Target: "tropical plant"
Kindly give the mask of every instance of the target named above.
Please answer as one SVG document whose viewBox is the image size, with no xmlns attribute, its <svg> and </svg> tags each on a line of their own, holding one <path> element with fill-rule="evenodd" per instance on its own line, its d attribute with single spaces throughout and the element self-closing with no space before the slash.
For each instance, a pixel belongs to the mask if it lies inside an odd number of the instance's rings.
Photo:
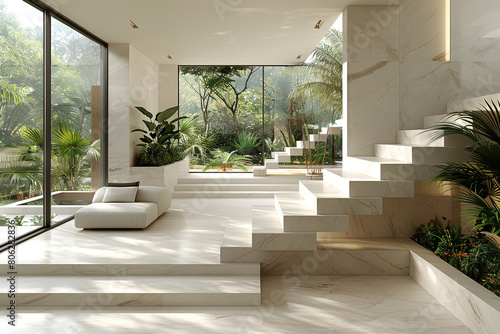
<svg viewBox="0 0 500 334">
<path fill-rule="evenodd" d="M 446 136 L 456 135 L 470 139 L 470 144 L 462 148 L 470 153 L 470 161 L 449 163 L 443 166 L 438 174 L 432 181 L 442 182 L 446 181 L 460 186 L 460 199 L 463 203 L 470 204 L 472 208 L 461 213 L 467 216 L 476 217 L 476 227 L 496 234 L 500 233 L 500 221 L 498 212 L 500 207 L 500 102 L 487 102 L 477 111 L 463 111 L 450 113 L 445 121 L 432 127 L 427 131 L 432 131 L 432 141 Z"/>
<path fill-rule="evenodd" d="M 209 135 L 204 133 L 200 133 L 196 125 L 196 117 L 190 117 L 192 118 L 183 119 L 179 121 L 179 145 L 184 153 L 186 155 L 202 159 L 206 158 L 207 154 L 212 146 L 214 138 L 214 135 Z"/>
<path fill-rule="evenodd" d="M 210 169 L 216 169 L 223 172 L 232 171 L 234 167 L 240 169 L 248 173 L 248 171 L 244 164 L 245 162 L 249 162 L 249 159 L 235 154 L 237 151 L 228 152 L 224 152 L 219 149 L 210 153 L 214 156 L 209 161 L 208 165 L 202 170 L 204 172 Z"/>
<path fill-rule="evenodd" d="M 238 133 L 237 140 L 233 141 L 233 145 L 236 151 L 241 155 L 247 155 L 251 154 L 254 149 L 262 142 L 256 134 L 245 131 L 244 131 L 240 133 Z"/>
<path fill-rule="evenodd" d="M 338 109 L 342 106 L 343 58 L 343 39 L 342 32 L 335 29 L 330 29 L 327 33 L 322 41 L 314 48 L 312 53 L 308 60 L 307 60 L 296 69 L 301 73 L 305 75 L 305 80 L 296 87 L 292 93 L 291 97 L 302 97 L 303 99 L 316 98 L 323 102 L 323 106 L 333 109 Z"/>
<path fill-rule="evenodd" d="M 265 142 L 265 144 L 267 151 L 272 152 L 277 152 L 282 151 L 285 149 L 285 145 L 281 139 L 277 137 L 273 140 L 270 138 L 266 138 L 264 142 Z"/>
<path fill-rule="evenodd" d="M 179 138 L 179 130 L 176 130 L 175 122 L 179 120 L 187 118 L 187 116 L 183 116 L 175 118 L 170 121 L 168 120 L 178 112 L 178 106 L 172 107 L 158 113 L 155 116 L 145 108 L 136 106 L 135 108 L 149 119 L 142 122 L 147 126 L 147 130 L 137 129 L 132 130 L 132 132 L 142 132 L 144 136 L 140 137 L 141 143 L 136 146 L 143 146 L 150 144 L 170 145 L 171 141 Z"/>
<path fill-rule="evenodd" d="M 52 142 L 52 158 L 53 162 L 52 171 L 52 177 L 54 178 L 53 187 L 55 186 L 58 178 L 69 190 L 79 190 L 82 184 L 83 170 L 90 168 L 92 160 L 100 160 L 100 140 L 92 142 L 90 138 L 83 138 L 79 130 L 73 130 L 66 127 L 62 127 L 53 131 Z"/>
</svg>

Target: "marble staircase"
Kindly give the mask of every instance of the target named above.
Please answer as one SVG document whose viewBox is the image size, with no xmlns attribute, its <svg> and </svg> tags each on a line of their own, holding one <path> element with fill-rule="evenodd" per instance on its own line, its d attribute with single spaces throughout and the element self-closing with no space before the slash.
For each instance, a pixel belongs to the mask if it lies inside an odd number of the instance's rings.
<svg viewBox="0 0 500 334">
<path fill-rule="evenodd" d="M 265 159 L 264 166 L 266 170 L 275 169 L 279 169 L 279 163 L 287 163 L 291 162 L 291 157 L 296 156 L 301 156 L 304 154 L 304 150 L 309 149 L 315 148 L 317 142 L 323 142 L 327 141 L 328 137 L 332 135 L 342 134 L 343 120 L 341 119 L 334 122 L 336 123 L 331 123 L 326 126 L 321 128 L 320 132 L 317 134 L 310 134 L 308 140 L 304 141 L 296 141 L 296 147 L 286 147 L 284 152 L 272 152 L 272 159 Z"/>
<path fill-rule="evenodd" d="M 345 157 L 343 169 L 324 169 L 323 180 L 300 180 L 298 193 L 276 193 L 274 207 L 254 207 L 252 227 L 238 237 L 231 235 L 234 231 L 229 228 L 221 249 L 221 260 L 231 262 L 254 256 L 263 251 L 315 251 L 322 247 L 317 245 L 318 236 L 324 233 L 349 233 L 349 222 L 352 217 L 372 217 L 384 215 L 384 202 L 390 199 L 413 198 L 415 194 L 415 181 L 425 181 L 434 177 L 438 170 L 436 164 L 453 161 L 463 161 L 469 159 L 469 154 L 458 148 L 468 143 L 457 135 L 430 142 L 436 132 L 423 129 L 398 131 L 396 144 L 375 144 L 373 156 L 355 156 Z M 274 168 L 279 162 L 287 161 L 292 153 L 303 153 L 298 150 L 326 138 L 321 135 L 309 137 L 310 142 L 298 142 L 298 148 L 287 148 L 286 152 L 274 153 Z M 448 118 L 448 114 L 425 117 L 424 124 L 428 128 Z M 240 252 L 232 253 L 231 246 L 237 246 Z"/>
</svg>

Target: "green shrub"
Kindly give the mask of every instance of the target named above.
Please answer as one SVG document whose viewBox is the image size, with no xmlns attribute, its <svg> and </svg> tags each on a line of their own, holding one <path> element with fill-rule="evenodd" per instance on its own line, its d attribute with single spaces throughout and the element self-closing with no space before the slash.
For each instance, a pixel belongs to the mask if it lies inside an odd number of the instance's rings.
<svg viewBox="0 0 500 334">
<path fill-rule="evenodd" d="M 166 165 L 183 159 L 181 154 L 175 147 L 163 145 L 156 143 L 145 145 L 137 157 L 137 166 L 159 166 Z"/>
<path fill-rule="evenodd" d="M 259 138 L 256 134 L 245 131 L 243 131 L 237 135 L 237 140 L 234 140 L 233 143 L 234 149 L 241 155 L 250 155 L 252 152 L 261 142 Z"/>
</svg>

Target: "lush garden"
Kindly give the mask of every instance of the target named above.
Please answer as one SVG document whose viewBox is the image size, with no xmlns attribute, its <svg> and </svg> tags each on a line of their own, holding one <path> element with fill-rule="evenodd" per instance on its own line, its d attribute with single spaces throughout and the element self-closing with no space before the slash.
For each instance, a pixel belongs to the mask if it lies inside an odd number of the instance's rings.
<svg viewBox="0 0 500 334">
<path fill-rule="evenodd" d="M 324 39 L 315 49 L 309 60 L 298 66 L 181 66 L 179 76 L 180 115 L 189 117 L 179 121 L 180 139 L 179 143 L 182 152 L 190 157 L 191 166 L 193 170 L 245 171 L 250 170 L 255 165 L 262 165 L 265 158 L 271 158 L 271 152 L 283 151 L 285 147 L 294 147 L 297 141 L 308 140 L 309 134 L 319 133 L 321 128 L 341 117 L 342 85 L 342 37 L 340 32 L 331 30 Z M 315 161 L 324 164 L 332 164 L 341 159 L 341 136 L 330 136 L 328 142 L 319 142 L 316 148 L 310 152 Z M 310 155 L 293 158 L 292 164 L 310 164 Z"/>
<path fill-rule="evenodd" d="M 43 195 L 42 191 L 44 136 L 43 131 L 44 99 L 43 76 L 43 45 L 42 12 L 23 2 L 8 2 L 0 0 L 0 206 Z M 92 140 L 92 87 L 100 84 L 101 71 L 100 66 L 101 46 L 55 19 L 52 21 L 51 86 L 51 143 L 50 147 L 51 165 L 50 174 L 52 191 L 81 190 L 90 190 L 92 163 L 100 159 L 100 140 Z M 30 226 L 42 226 L 42 220 L 40 215 L 14 216 L 17 225 Z M 0 225 L 5 224 L 7 216 L 3 215 L 0 219 Z"/>
</svg>

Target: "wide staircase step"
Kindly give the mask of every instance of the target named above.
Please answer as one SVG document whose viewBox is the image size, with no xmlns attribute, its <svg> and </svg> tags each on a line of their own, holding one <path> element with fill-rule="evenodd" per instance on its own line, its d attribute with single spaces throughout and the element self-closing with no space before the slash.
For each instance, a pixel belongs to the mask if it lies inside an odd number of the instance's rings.
<svg viewBox="0 0 500 334">
<path fill-rule="evenodd" d="M 460 149 L 445 147 L 419 147 L 406 145 L 390 144 L 377 144 L 375 147 L 375 156 L 385 158 L 403 161 L 410 163 L 439 163 L 461 161 L 469 159 L 471 153 Z"/>
<path fill-rule="evenodd" d="M 300 188 L 299 193 L 309 205 L 317 214 L 324 215 L 378 215 L 382 214 L 382 197 L 350 197 L 334 187 L 322 181 L 307 181 L 300 181 Z"/>
<path fill-rule="evenodd" d="M 296 180 L 295 184 L 290 184 L 286 183 L 280 184 L 211 184 L 207 183 L 203 184 L 179 184 L 175 186 L 175 191 L 185 191 L 208 192 L 221 192 L 225 191 L 238 192 L 242 191 L 245 192 L 255 192 L 264 191 L 268 192 L 275 191 L 287 191 L 289 192 L 298 191 L 298 183 Z"/>
<path fill-rule="evenodd" d="M 253 275 L 107 275 L 26 275 L 22 277 L 22 284 L 17 285 L 16 296 L 16 305 L 21 306 L 75 307 L 80 306 L 120 307 L 129 306 L 225 306 L 260 305 L 260 274 Z M 1 294 L 0 299 L 0 304 L 6 306 L 9 302 L 7 294 Z M 5 275 L 2 280 L 6 280 Z"/>
<path fill-rule="evenodd" d="M 275 195 L 275 208 L 282 225 L 285 232 L 348 232 L 349 228 L 349 215 L 318 215 L 304 200 L 298 193 L 292 193 L 290 194 L 279 194 Z"/>
<path fill-rule="evenodd" d="M 444 137 L 434 140 L 435 136 L 444 132 L 445 131 L 439 130 L 425 131 L 420 129 L 418 130 L 402 130 L 398 131 L 397 136 L 397 140 L 398 144 L 404 145 L 426 147 L 451 147 L 464 146 L 470 144 L 470 141 L 466 138 L 462 136 L 457 135 L 453 135 Z"/>
<path fill-rule="evenodd" d="M 440 170 L 436 165 L 436 163 L 409 163 L 404 161 L 374 156 L 358 156 L 354 157 L 347 157 L 343 159 L 344 169 L 351 170 L 383 180 L 428 180 L 434 178 Z"/>
<path fill-rule="evenodd" d="M 252 212 L 252 247 L 256 250 L 312 250 L 316 249 L 316 233 L 312 232 L 285 232 L 274 207 L 272 206 L 254 206 Z"/>
<path fill-rule="evenodd" d="M 373 196 L 376 197 L 414 197 L 414 181 L 400 180 L 381 180 L 374 177 L 351 170 L 339 169 L 325 169 L 323 172 L 323 178 L 324 182 L 333 186 L 348 196 L 353 197 Z"/>
</svg>

